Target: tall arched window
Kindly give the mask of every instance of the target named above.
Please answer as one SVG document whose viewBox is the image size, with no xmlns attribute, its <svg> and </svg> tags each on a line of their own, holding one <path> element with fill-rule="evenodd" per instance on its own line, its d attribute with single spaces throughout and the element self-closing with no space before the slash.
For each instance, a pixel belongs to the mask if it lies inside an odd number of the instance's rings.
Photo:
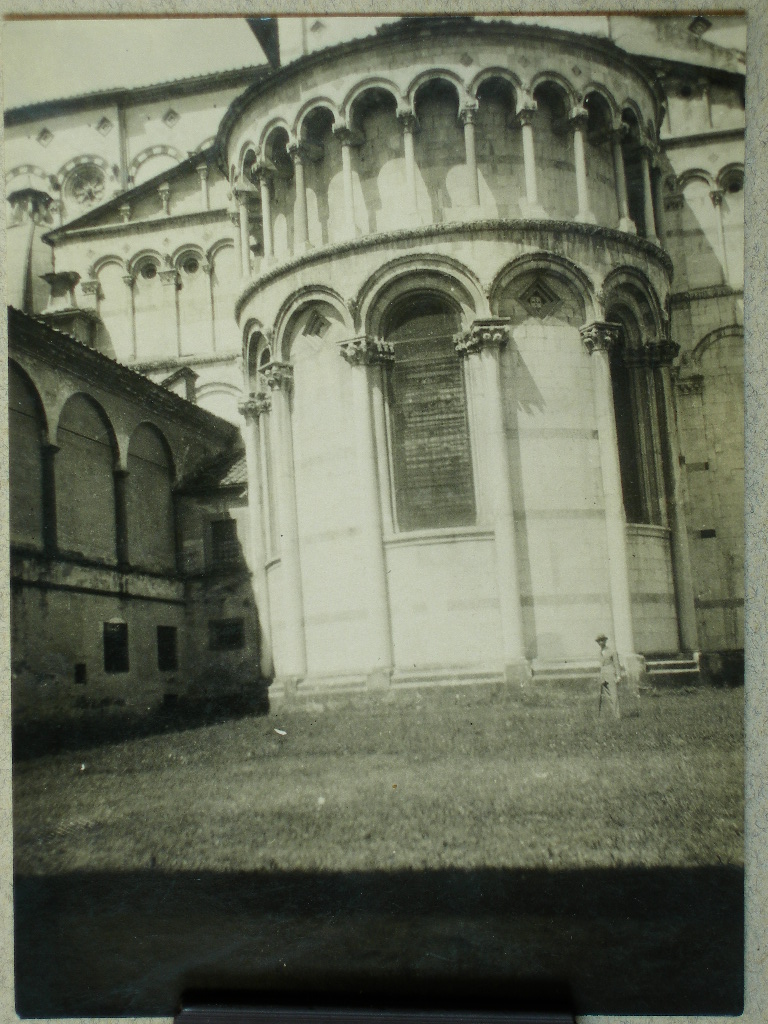
<svg viewBox="0 0 768 1024">
<path fill-rule="evenodd" d="M 422 293 L 408 296 L 391 311 L 386 324 L 385 337 L 394 346 L 394 359 L 388 375 L 388 398 L 393 468 L 396 522 L 400 531 L 466 525 L 475 523 L 476 513 L 463 367 L 455 349 L 456 335 L 460 327 L 459 313 L 442 298 Z"/>
<path fill-rule="evenodd" d="M 59 451 L 56 457 L 56 483 L 58 540 L 60 549 L 112 564 L 116 561 L 115 489 L 114 478 L 115 450 L 112 431 L 103 410 L 87 396 L 78 393 L 68 400 L 60 416 L 57 437 Z"/>
<path fill-rule="evenodd" d="M 174 514 L 172 487 L 173 472 L 165 441 L 155 427 L 142 423 L 134 432 L 130 441 L 128 459 L 127 510 L 129 562 L 133 565 L 156 571 L 172 571 L 176 566 Z"/>
<path fill-rule="evenodd" d="M 25 376 L 14 364 L 9 363 L 9 424 L 10 528 L 11 542 L 41 547 L 43 539 L 43 471 L 41 447 L 43 436 L 42 412 L 39 399 L 32 385 Z"/>
</svg>

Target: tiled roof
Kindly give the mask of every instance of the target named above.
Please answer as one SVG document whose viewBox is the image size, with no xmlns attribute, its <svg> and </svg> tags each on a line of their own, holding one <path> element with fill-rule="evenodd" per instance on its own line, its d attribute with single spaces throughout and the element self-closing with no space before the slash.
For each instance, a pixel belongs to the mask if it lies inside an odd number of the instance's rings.
<svg viewBox="0 0 768 1024">
<path fill-rule="evenodd" d="M 186 494 L 201 494 L 223 489 L 244 490 L 247 486 L 247 470 L 245 452 L 241 449 L 219 455 L 197 470 L 181 484 L 179 490 Z"/>
</svg>

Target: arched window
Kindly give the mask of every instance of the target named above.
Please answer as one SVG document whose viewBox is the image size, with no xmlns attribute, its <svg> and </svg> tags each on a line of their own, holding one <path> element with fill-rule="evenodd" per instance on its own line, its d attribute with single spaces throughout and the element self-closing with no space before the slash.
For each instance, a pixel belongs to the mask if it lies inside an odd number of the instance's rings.
<svg viewBox="0 0 768 1024">
<path fill-rule="evenodd" d="M 396 520 L 399 530 L 409 530 L 467 525 L 475 522 L 476 513 L 463 367 L 455 349 L 456 335 L 460 327 L 459 313 L 442 298 L 422 293 L 408 296 L 391 311 L 385 327 L 385 339 L 394 345 L 394 359 L 388 374 L 388 398 L 393 470 Z"/>
<path fill-rule="evenodd" d="M 132 565 L 155 571 L 172 571 L 176 566 L 174 514 L 171 462 L 164 439 L 154 427 L 143 423 L 134 432 L 130 441 L 128 457 L 127 511 L 129 560 Z"/>
<path fill-rule="evenodd" d="M 43 541 L 43 471 L 41 447 L 43 436 L 43 423 L 39 397 L 26 377 L 12 362 L 9 366 L 9 423 L 10 531 L 12 543 L 41 546 Z"/>
<path fill-rule="evenodd" d="M 56 485 L 58 542 L 61 550 L 79 554 L 84 557 L 111 563 L 116 561 L 115 491 L 114 478 L 115 452 L 112 432 L 105 414 L 95 402 L 85 395 L 77 394 L 68 400 L 60 416 L 57 435 L 59 451 L 56 457 Z"/>
</svg>

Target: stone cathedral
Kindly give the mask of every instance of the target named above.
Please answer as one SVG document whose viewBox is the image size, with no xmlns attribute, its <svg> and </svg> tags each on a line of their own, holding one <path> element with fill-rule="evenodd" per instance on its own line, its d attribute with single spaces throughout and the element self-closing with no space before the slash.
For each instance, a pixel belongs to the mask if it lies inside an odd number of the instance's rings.
<svg viewBox="0 0 768 1024">
<path fill-rule="evenodd" d="M 586 678 L 597 660 L 596 634 L 610 635 L 631 678 L 738 674 L 743 643 L 743 215 L 744 58 L 718 34 L 724 18 L 594 18 L 590 33 L 518 18 L 261 19 L 252 25 L 266 56 L 259 66 L 127 91 L 119 89 L 6 110 L 13 698 L 18 715 L 139 706 L 270 680 L 273 694 L 495 680 L 516 686 Z"/>
</svg>

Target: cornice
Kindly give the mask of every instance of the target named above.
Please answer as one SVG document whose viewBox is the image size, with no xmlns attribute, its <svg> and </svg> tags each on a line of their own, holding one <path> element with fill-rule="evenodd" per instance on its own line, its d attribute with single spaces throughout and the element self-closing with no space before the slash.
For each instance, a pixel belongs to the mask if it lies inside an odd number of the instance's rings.
<svg viewBox="0 0 768 1024">
<path fill-rule="evenodd" d="M 712 298 L 729 297 L 736 297 L 743 296 L 743 289 L 735 289 L 728 285 L 715 285 L 696 289 L 672 293 L 670 299 L 672 308 L 680 307 L 691 301 L 704 300 Z"/>
<path fill-rule="evenodd" d="M 193 225 L 202 225 L 228 221 L 228 211 L 225 207 L 211 210 L 192 211 L 185 213 L 162 215 L 149 219 L 71 228 L 64 226 L 42 235 L 42 240 L 50 245 L 65 241 L 105 237 L 118 237 L 126 235 L 143 234 L 171 228 Z"/>
<path fill-rule="evenodd" d="M 745 139 L 745 127 L 714 130 L 696 134 L 680 136 L 662 137 L 659 141 L 661 150 L 681 148 L 699 144 L 705 144 L 718 141 L 727 141 L 735 139 Z"/>
<path fill-rule="evenodd" d="M 183 356 L 173 359 L 168 359 L 131 363 L 129 368 L 143 374 L 149 372 L 157 372 L 165 370 L 180 370 L 197 366 L 222 365 L 220 364 L 236 363 L 241 357 L 241 351 L 239 350 L 212 356 Z"/>
<path fill-rule="evenodd" d="M 245 305 L 250 299 L 270 283 L 295 272 L 345 255 L 408 240 L 427 240 L 458 235 L 497 234 L 502 238 L 516 241 L 535 236 L 537 243 L 548 233 L 559 236 L 575 235 L 632 250 L 656 261 L 672 279 L 673 263 L 668 253 L 655 244 L 631 234 L 602 226 L 569 221 L 484 219 L 475 221 L 461 221 L 430 225 L 417 228 L 408 228 L 368 235 L 311 250 L 272 268 L 248 284 L 236 299 L 234 316 L 239 319 Z"/>
</svg>

